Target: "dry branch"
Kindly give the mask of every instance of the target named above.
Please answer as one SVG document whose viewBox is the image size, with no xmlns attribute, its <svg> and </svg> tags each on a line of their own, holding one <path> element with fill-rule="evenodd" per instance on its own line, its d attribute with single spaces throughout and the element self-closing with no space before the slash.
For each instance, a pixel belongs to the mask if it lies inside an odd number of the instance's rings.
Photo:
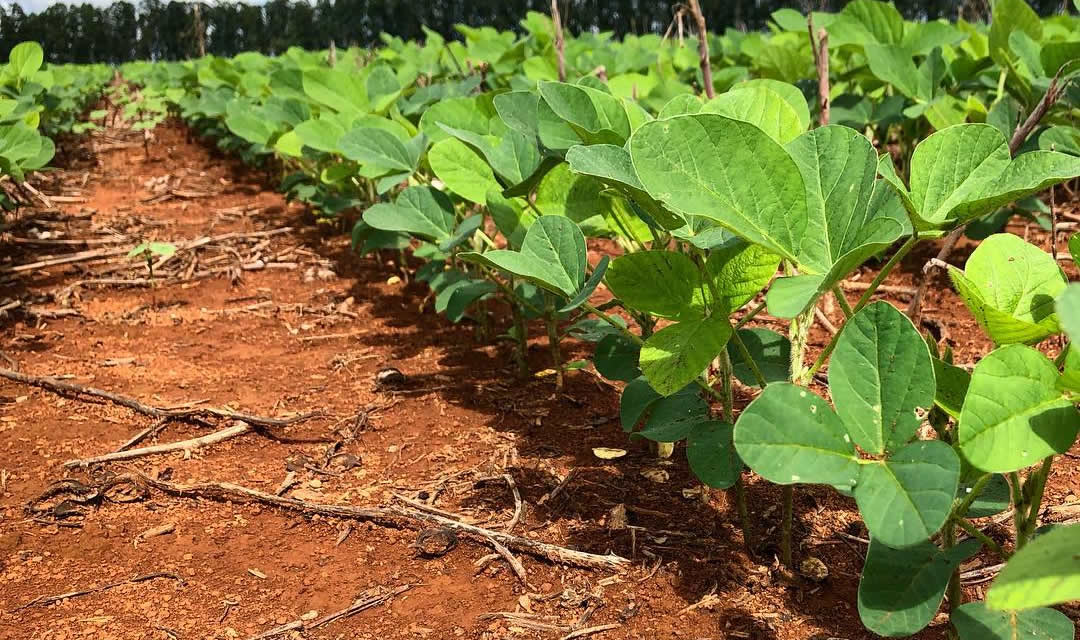
<svg viewBox="0 0 1080 640">
<path fill-rule="evenodd" d="M 257 427 L 285 427 L 315 417 L 319 413 L 311 413 L 289 418 L 276 418 L 240 413 L 225 409 L 209 407 L 194 407 L 179 409 L 170 409 L 147 405 L 131 397 L 73 383 L 65 382 L 53 378 L 27 375 L 16 371 L 0 368 L 0 377 L 16 382 L 45 389 L 66 396 L 87 396 L 102 399 L 156 419 L 183 420 L 197 418 L 210 418 L 238 420 Z"/>
<path fill-rule="evenodd" d="M 349 617 L 363 611 L 374 607 L 412 588 L 413 585 L 406 584 L 396 588 L 384 594 L 360 597 L 346 608 L 309 622 L 299 619 L 249 637 L 248 640 L 264 640 L 293 631 L 307 631 L 321 627 L 339 619 Z"/>
<path fill-rule="evenodd" d="M 355 507 L 351 505 L 321 504 L 271 494 L 234 484 L 211 482 L 189 485 L 168 482 L 137 473 L 132 475 L 147 486 L 179 497 L 200 498 L 223 501 L 254 501 L 297 512 L 368 521 L 387 526 L 416 528 L 420 529 L 433 524 L 477 537 L 485 544 L 494 539 L 509 549 L 549 560 L 553 562 L 588 568 L 615 569 L 629 564 L 631 560 L 614 554 L 600 555 L 574 550 L 468 524 L 459 520 L 404 507 L 395 506 L 376 508 Z"/>
<path fill-rule="evenodd" d="M 560 82 L 565 82 L 567 77 L 565 63 L 565 43 L 560 13 L 558 6 L 558 0 L 551 0 L 551 15 L 554 27 L 554 45 L 557 57 L 558 71 L 558 77 Z"/>
<path fill-rule="evenodd" d="M 64 463 L 65 468 L 80 467 L 86 467 L 91 465 L 133 459 L 146 456 L 175 451 L 184 451 L 188 453 L 194 450 L 246 434 L 253 430 L 252 426 L 246 423 L 239 422 L 232 426 L 200 437 L 187 440 L 135 449 L 129 449 L 117 451 L 90 458 L 70 460 Z"/>
<path fill-rule="evenodd" d="M 689 0 L 689 9 L 696 23 L 698 34 L 698 40 L 699 62 L 702 74 L 705 94 L 708 99 L 715 98 L 715 89 L 713 83 L 708 43 L 708 36 L 705 19 L 698 0 Z"/>
<path fill-rule="evenodd" d="M 181 585 L 185 584 L 184 580 L 175 573 L 167 572 L 156 572 L 150 574 L 135 576 L 131 578 L 91 588 L 50 596 L 40 596 L 12 610 L 14 612 L 37 606 L 43 606 L 71 598 L 87 595 L 104 591 L 127 584 L 143 582 L 159 578 L 168 578 L 176 580 Z"/>
</svg>

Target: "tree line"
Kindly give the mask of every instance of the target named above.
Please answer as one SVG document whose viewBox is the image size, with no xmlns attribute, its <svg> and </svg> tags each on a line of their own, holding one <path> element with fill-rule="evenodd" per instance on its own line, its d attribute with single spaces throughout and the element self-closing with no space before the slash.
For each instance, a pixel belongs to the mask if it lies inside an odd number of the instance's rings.
<svg viewBox="0 0 1080 640">
<path fill-rule="evenodd" d="M 291 46 L 313 49 L 326 48 L 332 40 L 339 46 L 376 44 L 382 31 L 407 39 L 423 39 L 422 24 L 450 38 L 457 37 L 453 24 L 485 25 L 514 30 L 529 9 L 548 13 L 550 0 L 445 0 L 426 2 L 405 0 L 273 0 L 261 6 L 229 1 L 211 4 L 142 0 L 136 5 L 123 0 L 107 6 L 53 4 L 40 13 L 27 14 L 17 2 L 0 8 L 0 55 L 4 60 L 13 45 L 30 39 L 41 43 L 51 63 L 123 62 L 142 59 L 176 60 L 198 55 L 200 44 L 206 53 L 228 57 L 247 50 L 276 55 Z M 560 0 L 562 17 L 570 33 L 593 30 L 611 31 L 620 36 L 631 33 L 662 32 L 671 22 L 675 3 L 651 0 Z M 711 30 L 764 28 L 773 10 L 794 4 L 788 0 L 701 0 Z M 895 5 L 907 19 L 984 17 L 989 3 L 982 0 L 895 0 Z M 1061 10 L 1061 0 L 1028 0 L 1042 16 Z M 813 9 L 839 10 L 847 0 L 815 0 Z"/>
</svg>

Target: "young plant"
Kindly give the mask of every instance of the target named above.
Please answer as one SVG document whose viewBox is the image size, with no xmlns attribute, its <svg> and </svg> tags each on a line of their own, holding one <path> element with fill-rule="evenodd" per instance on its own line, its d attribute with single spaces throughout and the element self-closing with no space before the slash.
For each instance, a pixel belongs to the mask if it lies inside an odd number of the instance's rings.
<svg viewBox="0 0 1080 640">
<path fill-rule="evenodd" d="M 146 241 L 141 243 L 129 251 L 127 255 L 129 259 L 141 258 L 145 261 L 148 271 L 150 280 L 153 281 L 154 277 L 153 268 L 155 258 L 166 258 L 174 255 L 176 251 L 176 246 L 170 243 Z"/>
</svg>

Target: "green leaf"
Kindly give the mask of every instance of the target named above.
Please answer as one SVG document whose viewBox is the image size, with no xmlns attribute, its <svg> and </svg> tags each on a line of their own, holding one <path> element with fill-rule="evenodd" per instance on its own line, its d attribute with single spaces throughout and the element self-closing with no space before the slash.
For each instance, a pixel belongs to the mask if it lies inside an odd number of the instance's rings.
<svg viewBox="0 0 1080 640">
<path fill-rule="evenodd" d="M 964 271 L 954 268 L 949 268 L 949 274 L 958 292 L 980 325 L 997 344 L 1034 343 L 1058 331 L 1058 318 L 1055 312 L 1055 301 L 1066 288 L 1066 278 L 1054 259 L 1044 251 L 1012 234 L 994 234 L 979 244 L 966 263 Z"/>
<path fill-rule="evenodd" d="M 610 185 L 615 186 L 628 195 L 665 229 L 673 229 L 685 225 L 685 220 L 669 212 L 657 201 L 646 193 L 634 170 L 629 152 L 623 147 L 614 145 L 599 144 L 595 145 L 575 145 L 566 152 L 566 160 L 574 173 L 595 177 Z"/>
<path fill-rule="evenodd" d="M 841 13 L 842 16 L 855 19 L 870 33 L 876 42 L 883 44 L 898 44 L 902 41 L 905 25 L 902 17 L 897 9 L 893 4 L 876 0 L 856 0 L 847 4 Z"/>
<path fill-rule="evenodd" d="M 687 437 L 686 455 L 691 470 L 698 479 L 707 486 L 718 489 L 727 489 L 734 485 L 741 472 L 742 464 L 735 451 L 733 441 L 733 426 L 720 421 L 707 421 L 693 426 Z"/>
<path fill-rule="evenodd" d="M 826 277 L 822 275 L 798 275 L 776 278 L 766 293 L 766 301 L 768 312 L 779 318 L 787 319 L 794 318 L 810 307 L 824 288 Z"/>
<path fill-rule="evenodd" d="M 921 421 L 915 409 L 927 409 L 933 404 L 936 388 L 933 366 L 927 344 L 909 319 L 889 303 L 880 301 L 868 305 L 849 319 L 837 343 L 829 368 L 829 388 L 838 413 L 856 444 L 869 453 L 879 455 L 902 447 L 915 436 Z"/>
<path fill-rule="evenodd" d="M 789 379 L 790 365 L 790 343 L 788 339 L 777 332 L 762 328 L 738 329 L 738 334 L 767 383 L 781 382 Z M 728 345 L 728 352 L 732 362 L 734 375 L 742 384 L 756 388 L 760 383 L 743 357 L 742 352 L 732 341 Z"/>
<path fill-rule="evenodd" d="M 992 585 L 986 597 L 987 606 L 996 610 L 1020 609 L 1047 606 L 1080 599 L 1080 525 L 1057 526 L 1050 531 L 1035 538 L 1011 557 Z"/>
<path fill-rule="evenodd" d="M 502 121 L 510 128 L 532 139 L 536 138 L 538 134 L 537 105 L 539 99 L 538 95 L 529 91 L 513 91 L 496 95 L 493 100 L 494 107 Z"/>
<path fill-rule="evenodd" d="M 579 291 L 585 279 L 586 263 L 586 250 L 584 236 L 575 224 L 565 217 L 545 215 L 537 218 L 527 232 L 520 252 L 506 249 L 488 251 L 484 253 L 466 253 L 459 255 L 462 259 L 488 265 L 526 279 L 541 287 L 553 292 L 572 297 Z"/>
<path fill-rule="evenodd" d="M 966 540 L 945 553 L 930 541 L 902 549 L 893 549 L 876 540 L 871 540 L 858 590 L 858 607 L 860 618 L 866 627 L 878 635 L 894 637 L 907 636 L 916 633 L 930 623 L 942 602 L 949 578 L 956 566 L 980 550 L 978 541 Z"/>
<path fill-rule="evenodd" d="M 624 432 L 632 431 L 645 413 L 654 403 L 664 397 L 654 391 L 643 375 L 630 381 L 624 388 L 620 400 L 620 421 Z"/>
<path fill-rule="evenodd" d="M 795 139 L 805 131 L 808 123 L 803 121 L 798 111 L 779 93 L 764 85 L 753 85 L 745 88 L 740 84 L 729 91 L 721 94 L 704 104 L 699 113 L 714 113 L 753 124 L 766 133 L 770 138 L 783 145 Z"/>
<path fill-rule="evenodd" d="M 793 84 L 769 78 L 755 78 L 736 85 L 733 89 L 764 87 L 780 95 L 794 110 L 800 122 L 799 129 L 800 133 L 809 129 L 811 122 L 811 117 L 808 103 L 801 89 Z M 800 31 L 806 28 L 804 23 Z M 819 25 L 823 27 L 827 25 L 823 24 Z"/>
<path fill-rule="evenodd" d="M 780 258 L 757 245 L 750 244 L 740 238 L 730 237 L 727 241 L 711 249 L 706 264 L 707 270 L 721 299 L 721 308 L 733 311 L 739 309 L 754 297 L 771 281 L 779 266 Z M 704 292 L 711 300 L 712 289 L 706 286 Z"/>
<path fill-rule="evenodd" d="M 1080 233 L 1075 233 L 1068 239 L 1068 246 L 1070 254 L 1074 262 L 1080 264 Z"/>
<path fill-rule="evenodd" d="M 589 278 L 573 298 L 565 305 L 557 310 L 561 314 L 570 312 L 584 304 L 595 291 L 603 279 L 610 262 L 610 257 L 605 255 L 598 262 Z"/>
<path fill-rule="evenodd" d="M 638 366 L 638 362 L 640 350 L 639 346 L 620 334 L 612 334 L 605 337 L 597 344 L 594 354 L 593 361 L 598 372 L 607 379 L 630 382 L 642 375 Z"/>
<path fill-rule="evenodd" d="M 252 111 L 249 105 L 235 101 L 228 104 L 228 114 L 225 120 L 225 124 L 232 133 L 252 144 L 267 145 L 274 132 L 265 120 Z"/>
<path fill-rule="evenodd" d="M 959 419 L 965 397 L 970 383 L 971 374 L 966 370 L 933 357 L 934 373 L 936 383 L 935 404 L 955 419 Z"/>
<path fill-rule="evenodd" d="M 1076 344 L 1080 341 L 1080 283 L 1070 283 L 1059 295 L 1055 305 L 1055 309 L 1060 321 L 1061 327 L 1068 337 L 1071 343 Z M 1070 239 L 1070 250 L 1072 247 L 1072 239 Z"/>
<path fill-rule="evenodd" d="M 677 318 L 691 308 L 695 295 L 701 288 L 700 273 L 693 261 L 683 253 L 657 250 L 631 253 L 617 257 L 612 263 L 606 275 L 606 284 L 614 295 L 631 308 L 664 318 Z"/>
<path fill-rule="evenodd" d="M 608 231 L 604 217 L 611 209 L 611 200 L 603 193 L 603 185 L 594 178 L 573 173 L 567 163 L 560 163 L 549 170 L 540 180 L 537 186 L 533 202 L 536 209 L 546 215 L 557 215 L 566 216 L 581 226 L 583 230 L 590 235 L 596 235 Z"/>
<path fill-rule="evenodd" d="M 947 519 L 952 507 L 960 475 L 960 461 L 951 447 L 943 442 L 932 440 L 914 442 L 883 460 L 862 465 L 854 493 L 860 512 L 873 539 L 894 548 L 910 546 L 925 540 L 938 531 Z"/>
<path fill-rule="evenodd" d="M 310 69 L 303 72 L 302 87 L 307 97 L 316 103 L 328 107 L 334 111 L 351 117 L 366 113 L 369 109 L 367 90 L 362 77 L 358 74 L 330 69 Z"/>
<path fill-rule="evenodd" d="M 714 114 L 697 114 L 646 123 L 636 131 L 630 141 L 630 150 L 636 173 L 648 193 L 678 213 L 699 215 L 716 221 L 733 232 L 782 256 L 793 260 L 807 230 L 805 190 L 798 168 L 784 149 L 754 125 Z"/>
<path fill-rule="evenodd" d="M 776 383 L 768 386 L 740 415 L 736 423 L 734 439 L 738 453 L 751 469 L 771 482 L 778 484 L 811 483 L 854 486 L 859 474 L 858 456 L 842 421 L 822 398 L 806 389 L 787 383 Z"/>
<path fill-rule="evenodd" d="M 1022 154 L 1011 160 L 1005 136 L 995 127 L 987 124 L 962 124 L 949 127 L 930 135 L 918 145 L 911 159 L 910 208 L 917 226 L 922 229 L 946 228 L 989 213 L 1011 202 L 1036 193 L 1052 185 L 1080 174 L 1080 158 L 1050 151 L 1034 151 Z"/>
<path fill-rule="evenodd" d="M 496 180 L 490 166 L 480 157 L 459 140 L 451 138 L 435 143 L 428 152 L 428 161 L 437 177 L 454 193 L 469 201 L 482 204 L 486 203 L 487 193 L 492 190 L 501 191 L 502 187 Z"/>
<path fill-rule="evenodd" d="M 898 91 L 908 97 L 913 98 L 919 95 L 920 79 L 920 74 L 914 63 L 910 52 L 902 48 L 892 45 L 867 44 L 864 48 L 866 53 L 869 67 L 872 73 L 880 80 L 895 87 Z"/>
<path fill-rule="evenodd" d="M 496 292 L 498 287 L 493 282 L 486 280 L 473 280 L 461 284 L 452 291 L 446 304 L 444 312 L 449 320 L 455 323 L 459 322 L 465 317 L 468 307 L 477 301 Z"/>
<path fill-rule="evenodd" d="M 539 91 L 543 101 L 557 117 L 568 123 L 581 139 L 588 144 L 600 144 L 607 143 L 621 145 L 630 137 L 631 127 L 627 113 L 621 101 L 608 93 L 579 85 L 557 82 L 540 82 Z"/>
<path fill-rule="evenodd" d="M 416 167 L 417 158 L 413 158 L 404 144 L 394 135 L 384 130 L 367 127 L 361 127 L 350 131 L 340 138 L 338 145 L 345 158 L 368 165 L 382 173 L 397 172 L 412 172 Z"/>
<path fill-rule="evenodd" d="M 510 248 L 516 250 L 520 250 L 527 231 L 538 216 L 530 209 L 526 209 L 519 199 L 504 198 L 498 190 L 488 191 L 487 198 L 487 206 L 496 227 L 505 237 Z"/>
<path fill-rule="evenodd" d="M 1080 424 L 1072 404 L 1056 388 L 1058 373 L 1053 363 L 1038 351 L 1022 345 L 1011 345 L 995 349 L 976 365 L 961 413 L 957 433 L 959 446 L 965 457 L 976 468 L 992 472 L 1011 472 L 1033 465 L 1047 456 L 1066 451 L 1075 440 Z"/>
<path fill-rule="evenodd" d="M 23 80 L 30 79 L 41 67 L 44 60 L 44 53 L 42 47 L 36 42 L 28 41 L 17 44 L 10 50 L 8 64 L 15 76 Z"/>
<path fill-rule="evenodd" d="M 993 9 L 989 37 L 989 49 L 990 57 L 999 65 L 1005 67 L 1013 57 L 1010 51 L 1009 42 L 1011 33 L 1018 30 L 1023 32 L 1036 41 L 1042 38 L 1042 22 L 1038 15 L 1028 4 L 1025 0 L 997 0 L 993 5 Z"/>
<path fill-rule="evenodd" d="M 651 405 L 649 415 L 642 430 L 632 435 L 658 442 L 675 442 L 686 438 L 695 426 L 708 419 L 708 405 L 702 398 L 696 386 L 682 388 L 670 397 L 661 398 Z"/>
<path fill-rule="evenodd" d="M 1005 476 L 1000 474 L 993 474 L 978 497 L 973 500 L 966 514 L 967 518 L 979 518 L 992 516 L 1003 512 L 1011 506 L 1011 491 Z M 961 482 L 958 489 L 956 498 L 962 500 L 967 497 L 968 493 L 975 482 L 975 478 L 968 482 Z"/>
<path fill-rule="evenodd" d="M 641 349 L 640 365 L 645 376 L 656 391 L 663 395 L 668 396 L 683 388 L 701 374 L 713 359 L 722 352 L 731 334 L 731 328 L 726 315 L 714 315 L 701 319 L 687 320 L 667 326 L 649 337 Z"/>
<path fill-rule="evenodd" d="M 808 215 L 807 231 L 798 250 L 796 263 L 805 271 L 829 274 L 820 290 L 827 289 L 871 256 L 882 251 L 911 230 L 900 201 L 884 181 L 876 180 L 877 156 L 866 137 L 847 127 L 832 125 L 811 130 L 786 146 L 797 163 L 805 184 Z"/>
<path fill-rule="evenodd" d="M 454 231 L 455 219 L 453 205 L 445 194 L 431 187 L 423 186 L 411 186 L 400 193 L 393 204 L 385 203 L 376 204 L 364 211 L 363 218 L 370 227 L 386 231 L 406 232 L 412 235 L 438 242 L 449 239 Z"/>
<path fill-rule="evenodd" d="M 951 620 L 957 631 L 960 640 L 1017 640 L 1021 638 L 1028 640 L 1073 640 L 1075 636 L 1075 625 L 1066 615 L 1054 609 L 1042 608 L 1020 611 L 996 611 L 989 609 L 985 602 L 970 602 L 959 607 L 952 613 Z"/>
</svg>

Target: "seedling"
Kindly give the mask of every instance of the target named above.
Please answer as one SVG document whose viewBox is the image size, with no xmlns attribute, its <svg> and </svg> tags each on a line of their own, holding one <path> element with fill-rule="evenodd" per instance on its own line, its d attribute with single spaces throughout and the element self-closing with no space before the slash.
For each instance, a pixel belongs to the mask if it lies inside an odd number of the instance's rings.
<svg viewBox="0 0 1080 640">
<path fill-rule="evenodd" d="M 149 278 L 152 282 L 154 278 L 153 267 L 155 257 L 160 258 L 166 258 L 175 254 L 176 250 L 176 246 L 170 243 L 160 242 L 151 242 L 143 242 L 129 251 L 127 255 L 129 259 L 141 258 L 145 260 L 149 274 Z"/>
</svg>

